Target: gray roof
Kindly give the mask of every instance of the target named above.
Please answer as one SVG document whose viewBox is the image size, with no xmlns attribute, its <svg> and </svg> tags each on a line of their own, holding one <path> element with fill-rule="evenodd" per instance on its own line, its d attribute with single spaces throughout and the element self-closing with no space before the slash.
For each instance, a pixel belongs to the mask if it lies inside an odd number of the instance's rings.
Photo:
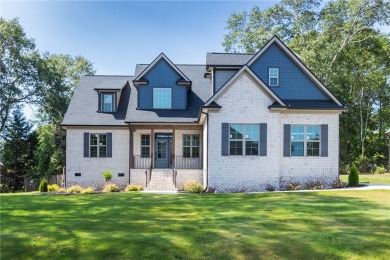
<svg viewBox="0 0 390 260">
<path fill-rule="evenodd" d="M 241 66 L 246 64 L 255 54 L 239 53 L 220 53 L 210 52 L 212 53 L 207 53 L 206 60 L 206 65 L 209 66 Z"/>
<path fill-rule="evenodd" d="M 340 106 L 333 101 L 331 100 L 285 100 L 283 99 L 284 104 L 285 103 L 286 107 L 280 105 L 279 103 L 275 102 L 269 107 L 274 108 L 280 108 L 297 109 L 313 109 L 330 110 L 334 109 L 336 110 L 345 109 L 345 107 L 344 106 Z"/>
<path fill-rule="evenodd" d="M 137 109 L 137 94 L 130 94 L 130 103 L 127 111 L 126 122 L 135 123 L 147 122 L 154 123 L 192 123 L 197 121 L 200 109 L 200 108 L 210 96 L 210 80 L 203 77 L 206 67 L 205 65 L 176 65 L 192 82 L 191 90 L 189 93 L 188 105 L 187 110 L 143 110 Z M 143 65 L 136 65 L 135 76 L 142 72 L 148 65 L 142 64 Z M 131 82 L 131 93 L 136 93 L 136 89 Z"/>
<path fill-rule="evenodd" d="M 116 125 L 114 126 L 127 125 L 124 123 L 126 116 L 128 102 L 130 94 L 130 85 L 125 83 L 133 80 L 133 76 L 84 76 L 80 78 L 78 85 L 75 90 L 67 111 L 61 125 Z M 113 113 L 97 113 L 98 107 L 98 93 L 95 88 L 112 89 L 122 88 L 123 87 L 117 112 Z"/>
</svg>

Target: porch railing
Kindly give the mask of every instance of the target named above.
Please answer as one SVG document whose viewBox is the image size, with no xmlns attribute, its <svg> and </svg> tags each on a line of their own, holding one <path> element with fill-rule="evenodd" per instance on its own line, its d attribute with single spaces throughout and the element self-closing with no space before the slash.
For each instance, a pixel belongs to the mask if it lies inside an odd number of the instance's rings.
<svg viewBox="0 0 390 260">
<path fill-rule="evenodd" d="M 175 156 L 174 161 L 174 168 L 179 169 L 201 169 L 202 167 L 202 160 L 199 156 L 199 158 L 189 158 L 181 156 Z"/>
<path fill-rule="evenodd" d="M 133 167 L 135 169 L 145 169 L 151 167 L 151 158 L 145 158 L 140 155 L 135 155 L 133 156 L 134 160 L 134 164 Z"/>
</svg>

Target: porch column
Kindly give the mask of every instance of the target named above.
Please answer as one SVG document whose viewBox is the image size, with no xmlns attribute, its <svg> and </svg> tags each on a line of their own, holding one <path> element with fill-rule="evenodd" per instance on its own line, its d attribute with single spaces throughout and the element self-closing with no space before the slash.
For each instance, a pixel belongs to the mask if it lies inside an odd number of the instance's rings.
<svg viewBox="0 0 390 260">
<path fill-rule="evenodd" d="M 176 168 L 175 148 L 175 137 L 176 139 L 175 133 L 176 129 L 174 128 L 173 127 L 173 132 L 172 136 L 173 134 L 172 141 L 172 159 L 173 163 L 172 167 L 175 168 Z"/>
<path fill-rule="evenodd" d="M 135 168 L 134 161 L 134 141 L 133 143 L 134 137 L 134 131 L 132 127 L 130 127 L 130 168 Z"/>
<path fill-rule="evenodd" d="M 151 131 L 151 139 L 150 137 L 151 145 L 150 143 L 151 147 L 151 152 L 150 157 L 151 155 L 151 162 L 153 170 L 154 168 L 154 128 L 152 128 Z"/>
</svg>

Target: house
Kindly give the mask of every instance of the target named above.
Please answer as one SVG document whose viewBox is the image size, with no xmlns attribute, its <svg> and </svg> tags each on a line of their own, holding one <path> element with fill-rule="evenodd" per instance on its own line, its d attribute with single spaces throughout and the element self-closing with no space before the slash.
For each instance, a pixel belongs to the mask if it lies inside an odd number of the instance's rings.
<svg viewBox="0 0 390 260">
<path fill-rule="evenodd" d="M 163 52 L 149 64 L 137 64 L 134 76 L 84 76 L 79 81 L 62 124 L 66 131 L 66 185 L 102 186 L 104 182 L 101 172 L 108 169 L 114 173 L 111 181 L 123 187 L 130 183 L 138 183 L 148 190 L 180 190 L 188 180 L 197 180 L 205 187 L 211 187 L 219 191 L 260 191 L 271 185 L 277 189 L 284 189 L 289 182 L 296 181 L 303 183 L 317 180 L 328 183 L 338 178 L 339 142 L 339 115 L 346 109 L 340 102 L 313 74 L 292 51 L 274 36 L 261 50 L 254 54 L 222 53 L 207 53 L 206 65 L 175 65 Z"/>
</svg>

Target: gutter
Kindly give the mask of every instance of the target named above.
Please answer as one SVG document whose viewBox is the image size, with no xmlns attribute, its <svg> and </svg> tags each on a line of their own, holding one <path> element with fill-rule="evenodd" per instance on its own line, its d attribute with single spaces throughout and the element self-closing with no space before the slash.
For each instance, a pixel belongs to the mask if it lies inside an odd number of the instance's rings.
<svg viewBox="0 0 390 260">
<path fill-rule="evenodd" d="M 207 176 L 206 180 L 207 180 L 206 186 L 202 192 L 203 194 L 208 188 L 209 181 L 208 166 L 209 151 L 208 147 L 209 149 L 209 115 L 207 111 L 207 113 L 202 111 L 201 112 L 201 113 L 206 115 L 207 123 L 207 149 L 206 147 L 207 151 L 206 162 L 207 163 L 206 172 L 206 178 Z"/>
</svg>

